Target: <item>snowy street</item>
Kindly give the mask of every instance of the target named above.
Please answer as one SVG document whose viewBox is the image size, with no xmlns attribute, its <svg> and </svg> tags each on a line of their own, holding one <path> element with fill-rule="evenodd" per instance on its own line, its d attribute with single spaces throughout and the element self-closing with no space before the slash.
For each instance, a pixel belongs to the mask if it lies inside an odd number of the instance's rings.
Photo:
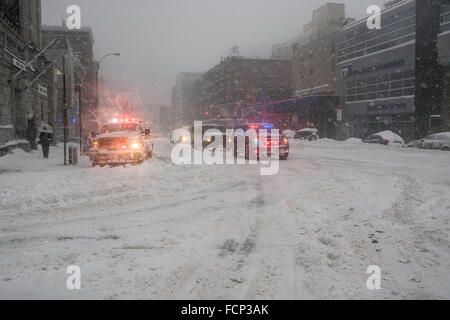
<svg viewBox="0 0 450 320">
<path fill-rule="evenodd" d="M 50 149 L 50 160 L 43 160 L 41 151 L 29 154 L 19 151 L 0 158 L 0 298 L 51 299 L 284 299 L 437 299 L 450 298 L 450 152 L 389 147 L 327 140 L 312 143 L 292 141 L 290 159 L 281 162 L 279 174 L 272 176 L 261 176 L 258 166 L 241 165 L 217 166 L 177 166 L 171 163 L 169 138 L 154 138 L 155 157 L 140 165 L 116 168 L 92 168 L 87 158 L 81 158 L 79 166 L 62 166 L 62 145 Z M 67 267 L 71 265 L 80 265 L 82 290 L 69 291 L 66 287 Z M 382 275 L 381 290 L 368 290 L 366 269 L 371 265 L 380 266 Z"/>
</svg>

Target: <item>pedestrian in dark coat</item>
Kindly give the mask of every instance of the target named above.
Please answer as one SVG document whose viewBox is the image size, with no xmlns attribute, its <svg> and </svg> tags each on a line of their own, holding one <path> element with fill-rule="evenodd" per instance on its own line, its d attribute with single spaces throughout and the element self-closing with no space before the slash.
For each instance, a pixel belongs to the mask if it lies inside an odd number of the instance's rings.
<svg viewBox="0 0 450 320">
<path fill-rule="evenodd" d="M 44 131 L 43 130 L 40 134 L 40 143 L 42 146 L 43 154 L 44 158 L 48 159 L 49 154 L 49 150 L 52 139 L 52 133 Z"/>
</svg>

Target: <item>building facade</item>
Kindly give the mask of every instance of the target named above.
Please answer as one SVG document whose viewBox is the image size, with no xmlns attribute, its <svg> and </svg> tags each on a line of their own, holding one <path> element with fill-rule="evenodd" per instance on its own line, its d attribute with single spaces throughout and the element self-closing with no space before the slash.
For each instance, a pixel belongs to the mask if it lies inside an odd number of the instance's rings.
<svg viewBox="0 0 450 320">
<path fill-rule="evenodd" d="M 272 46 L 272 59 L 279 60 L 291 60 L 295 52 L 297 51 L 299 43 L 302 43 L 303 41 L 302 35 L 300 35 L 294 39 L 291 40 L 281 44 L 279 44 Z"/>
<path fill-rule="evenodd" d="M 440 69 L 433 62 L 433 47 L 438 48 L 438 42 L 442 44 L 450 41 L 447 35 L 437 37 L 439 28 L 439 12 L 447 10 L 445 6 L 437 4 L 438 13 L 430 11 L 431 6 L 417 7 L 415 0 L 404 0 L 393 4 L 381 12 L 381 30 L 368 30 L 365 18 L 342 28 L 338 33 L 338 64 L 337 68 L 338 86 L 345 117 L 342 129 L 342 136 L 364 137 L 378 131 L 389 130 L 397 132 L 408 140 L 425 135 L 425 123 L 430 123 L 430 114 L 440 114 L 440 107 L 429 99 L 435 98 L 440 101 L 442 97 L 439 90 Z M 435 51 L 435 62 L 438 56 L 447 56 L 446 48 L 442 45 L 440 50 Z M 415 40 L 418 33 L 420 41 Z M 432 41 L 423 41 L 424 37 Z M 438 29 L 432 26 L 438 24 Z"/>
<path fill-rule="evenodd" d="M 450 30 L 450 1 L 446 1 L 448 2 L 442 4 L 440 12 L 440 28 L 438 36 L 438 42 L 439 62 L 442 68 L 442 86 L 443 88 L 442 93 L 441 116 L 442 114 L 441 123 L 441 131 L 450 132 L 450 42 L 449 38 Z"/>
<path fill-rule="evenodd" d="M 46 56 L 52 61 L 57 60 L 56 65 L 59 71 L 65 70 L 65 75 L 60 72 L 54 79 L 55 85 L 59 93 L 56 98 L 56 105 L 54 125 L 58 139 L 62 141 L 64 122 L 63 83 L 63 76 L 66 76 L 66 99 L 68 115 L 69 141 L 79 141 L 80 137 L 80 126 L 82 126 L 82 131 L 81 138 L 85 139 L 89 131 L 97 129 L 96 113 L 96 79 L 97 63 L 94 59 L 93 44 L 94 46 L 94 38 L 91 29 L 87 27 L 77 30 L 70 30 L 64 26 L 42 26 L 42 38 L 43 46 L 46 46 L 56 38 L 58 38 L 57 42 L 46 51 Z M 81 98 L 79 92 L 81 87 Z M 65 55 L 64 60 L 61 55 Z M 62 65 L 65 60 L 65 66 Z"/>
<path fill-rule="evenodd" d="M 336 82 L 335 71 L 337 56 L 336 41 L 337 43 L 337 30 L 342 27 L 345 21 L 345 4 L 328 3 L 313 11 L 313 20 L 303 27 L 303 37 L 304 41 L 300 43 L 292 58 L 294 91 L 296 96 L 301 96 L 313 94 L 334 95 L 336 91 L 335 86 Z"/>
<path fill-rule="evenodd" d="M 253 59 L 235 56 L 225 58 L 222 62 L 205 73 L 202 78 L 202 90 L 199 105 L 201 109 L 209 119 L 224 118 L 236 119 L 241 117 L 241 112 L 242 108 L 257 104 L 261 102 L 285 99 L 289 98 L 292 92 L 291 75 L 291 61 L 270 59 Z"/>
<path fill-rule="evenodd" d="M 9 141 L 27 138 L 27 128 L 32 122 L 37 126 L 43 122 L 47 122 L 52 117 L 51 106 L 53 98 L 49 89 L 52 80 L 46 75 L 40 76 L 41 72 L 46 69 L 49 62 L 45 57 L 39 54 L 42 47 L 40 27 L 41 23 L 41 0 L 0 0 L 0 147 Z"/>
</svg>

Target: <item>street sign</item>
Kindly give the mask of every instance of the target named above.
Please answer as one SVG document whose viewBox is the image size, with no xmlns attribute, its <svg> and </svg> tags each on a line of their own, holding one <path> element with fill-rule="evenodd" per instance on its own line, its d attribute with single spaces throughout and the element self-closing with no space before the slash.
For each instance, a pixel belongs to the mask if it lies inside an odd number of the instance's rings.
<svg viewBox="0 0 450 320">
<path fill-rule="evenodd" d="M 41 94 L 43 96 L 47 97 L 47 88 L 44 87 L 40 85 L 38 85 L 38 90 L 39 94 Z"/>
<path fill-rule="evenodd" d="M 24 71 L 26 71 L 27 66 L 26 65 L 26 64 L 19 60 L 15 58 L 13 58 L 13 64 L 18 68 Z"/>
</svg>

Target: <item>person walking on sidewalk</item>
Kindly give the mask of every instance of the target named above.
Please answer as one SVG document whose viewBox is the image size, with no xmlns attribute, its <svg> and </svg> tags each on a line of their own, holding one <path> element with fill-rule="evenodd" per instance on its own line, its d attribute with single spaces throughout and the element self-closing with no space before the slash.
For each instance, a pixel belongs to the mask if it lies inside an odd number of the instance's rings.
<svg viewBox="0 0 450 320">
<path fill-rule="evenodd" d="M 44 125 L 43 129 L 40 134 L 40 144 L 42 145 L 43 157 L 46 159 L 48 159 L 49 155 L 49 150 L 51 142 L 52 142 L 53 136 L 50 129 L 45 126 Z"/>
</svg>

